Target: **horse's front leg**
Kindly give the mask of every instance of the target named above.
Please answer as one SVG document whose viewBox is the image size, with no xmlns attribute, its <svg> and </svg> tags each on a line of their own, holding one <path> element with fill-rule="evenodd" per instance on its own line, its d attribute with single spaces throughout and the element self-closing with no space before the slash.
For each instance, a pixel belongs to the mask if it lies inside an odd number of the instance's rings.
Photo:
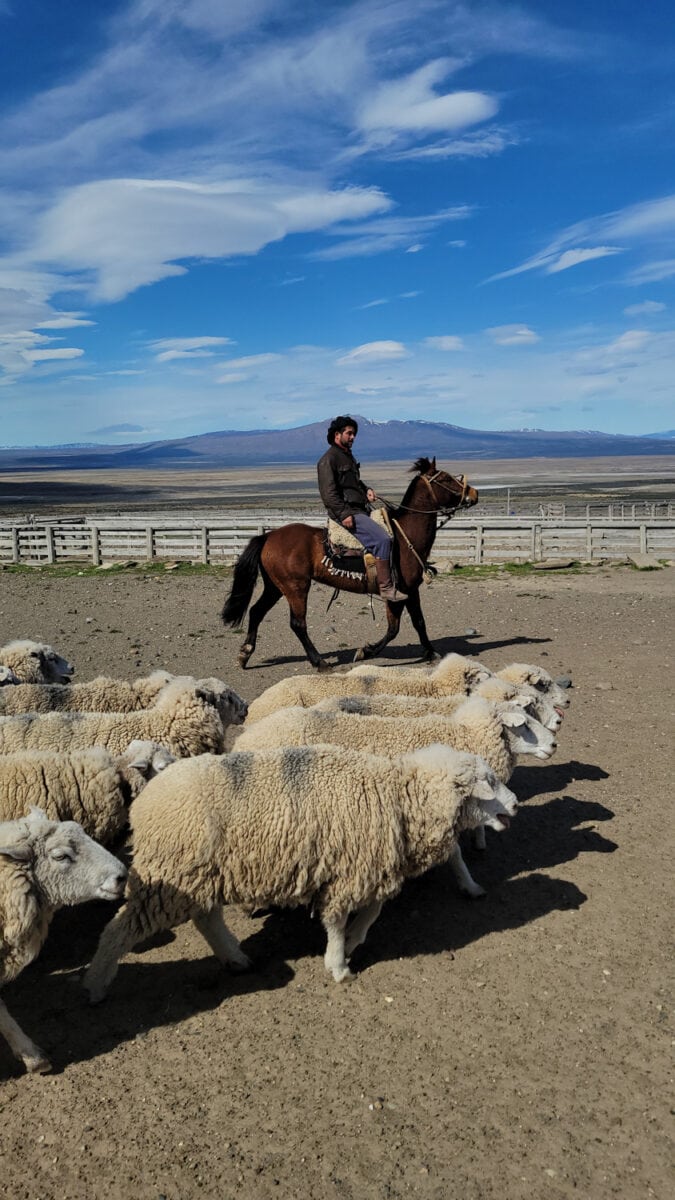
<svg viewBox="0 0 675 1200">
<path fill-rule="evenodd" d="M 308 634 L 306 621 L 307 603 L 309 588 L 309 581 L 304 590 L 298 586 L 292 592 L 287 591 L 286 596 L 290 610 L 290 626 L 300 641 L 312 666 L 321 671 L 329 671 L 333 668 L 319 652 L 312 642 Z"/>
<path fill-rule="evenodd" d="M 378 656 L 386 645 L 396 637 L 399 631 L 404 604 L 398 603 L 392 604 L 386 601 L 385 605 L 387 620 L 387 628 L 385 634 L 378 643 L 364 645 L 355 652 L 354 661 L 360 661 Z"/>
<path fill-rule="evenodd" d="M 405 605 L 410 616 L 413 626 L 417 633 L 424 652 L 424 661 L 431 662 L 438 660 L 439 656 L 428 636 L 424 617 L 422 611 L 419 592 L 419 588 L 411 588 Z"/>
</svg>

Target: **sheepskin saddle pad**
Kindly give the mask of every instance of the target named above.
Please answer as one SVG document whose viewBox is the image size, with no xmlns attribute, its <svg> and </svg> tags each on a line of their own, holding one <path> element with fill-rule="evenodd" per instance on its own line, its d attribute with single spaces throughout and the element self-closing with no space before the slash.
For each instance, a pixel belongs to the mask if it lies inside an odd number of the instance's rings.
<svg viewBox="0 0 675 1200">
<path fill-rule="evenodd" d="M 343 526 L 328 517 L 323 565 L 327 567 L 331 575 L 342 578 L 359 579 L 364 582 L 366 592 L 377 593 L 378 589 L 375 560 L 371 553 L 366 550 L 356 536 Z M 373 509 L 370 515 L 392 535 L 391 525 L 385 507 Z"/>
</svg>

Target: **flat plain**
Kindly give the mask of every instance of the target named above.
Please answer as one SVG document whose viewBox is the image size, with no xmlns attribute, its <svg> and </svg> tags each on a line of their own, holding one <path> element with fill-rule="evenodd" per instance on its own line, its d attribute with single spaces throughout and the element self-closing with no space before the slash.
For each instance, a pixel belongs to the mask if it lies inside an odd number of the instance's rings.
<svg viewBox="0 0 675 1200">
<path fill-rule="evenodd" d="M 23 1076 L 0 1045 L 0 1195 L 16 1200 L 255 1198 L 486 1200 L 581 1197 L 666 1198 L 672 1191 L 672 1051 L 673 1045 L 672 870 L 673 567 L 647 573 L 620 566 L 581 572 L 436 579 L 422 596 L 429 630 L 439 650 L 473 654 L 494 669 L 512 660 L 537 662 L 574 682 L 555 757 L 545 764 L 523 759 L 512 780 L 522 806 L 508 833 L 490 836 L 485 854 L 466 849 L 470 868 L 489 893 L 482 902 L 461 899 L 445 866 L 411 882 L 386 908 L 354 960 L 355 982 L 338 986 L 324 973 L 322 929 L 306 910 L 231 915 L 232 926 L 256 964 L 251 975 L 232 977 L 221 971 L 191 925 L 128 955 L 105 1004 L 89 1009 L 78 978 L 112 909 L 102 903 L 58 914 L 40 958 L 5 993 L 10 1009 L 54 1059 L 52 1076 Z M 308 672 L 282 601 L 265 620 L 249 671 L 235 666 L 241 634 L 224 630 L 218 618 L 228 581 L 221 573 L 131 572 L 67 578 L 7 570 L 0 573 L 0 638 L 39 636 L 72 658 L 80 680 L 104 671 L 130 679 L 157 668 L 223 677 L 250 700 L 283 675 Z M 341 667 L 383 622 L 359 597 L 343 597 L 326 613 L 328 591 L 316 588 L 309 607 L 312 638 Z M 418 652 L 408 618 L 384 662 L 412 663 Z"/>
</svg>

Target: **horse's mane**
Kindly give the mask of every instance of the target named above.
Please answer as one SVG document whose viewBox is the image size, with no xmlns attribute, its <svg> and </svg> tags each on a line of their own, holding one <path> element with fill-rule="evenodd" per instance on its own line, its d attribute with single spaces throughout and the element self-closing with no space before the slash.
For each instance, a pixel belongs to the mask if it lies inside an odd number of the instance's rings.
<svg viewBox="0 0 675 1200">
<path fill-rule="evenodd" d="M 427 457 L 420 457 L 415 461 L 410 469 L 410 473 L 417 474 L 425 474 L 433 469 L 432 461 Z"/>
</svg>

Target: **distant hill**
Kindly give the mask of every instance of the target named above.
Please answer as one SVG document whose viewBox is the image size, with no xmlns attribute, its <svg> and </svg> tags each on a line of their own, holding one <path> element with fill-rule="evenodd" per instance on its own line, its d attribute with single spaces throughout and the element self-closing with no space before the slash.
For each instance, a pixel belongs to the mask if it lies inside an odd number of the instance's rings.
<svg viewBox="0 0 675 1200">
<path fill-rule="evenodd" d="M 326 432 L 330 417 L 320 422 L 284 430 L 221 431 L 180 439 L 121 446 L 65 446 L 0 449 L 0 470 L 51 469 L 196 469 L 314 462 L 327 447 Z M 377 422 L 357 415 L 359 426 L 357 457 L 370 460 L 397 461 L 435 455 L 442 461 L 541 457 L 550 458 L 675 454 L 675 432 L 643 436 L 610 435 L 594 431 L 570 431 L 556 432 L 534 429 L 503 431 L 481 431 L 440 422 L 422 420 Z"/>
</svg>

